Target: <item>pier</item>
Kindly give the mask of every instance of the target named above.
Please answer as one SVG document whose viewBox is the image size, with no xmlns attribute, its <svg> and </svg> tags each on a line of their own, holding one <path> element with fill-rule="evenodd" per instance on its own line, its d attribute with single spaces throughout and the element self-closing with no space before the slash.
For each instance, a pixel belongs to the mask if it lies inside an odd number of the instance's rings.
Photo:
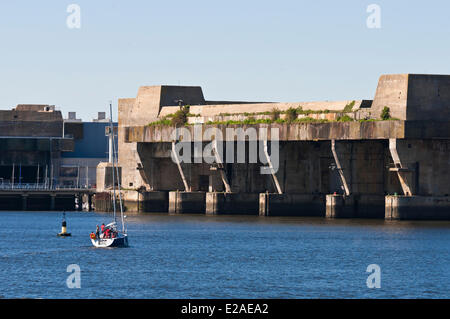
<svg viewBox="0 0 450 319">
<path fill-rule="evenodd" d="M 34 185 L 17 185 L 13 187 L 9 185 L 0 185 L 0 210 L 42 211 L 94 211 L 93 200 L 95 193 L 95 189 L 77 188 L 60 188 L 56 187 L 51 189 Z"/>
</svg>

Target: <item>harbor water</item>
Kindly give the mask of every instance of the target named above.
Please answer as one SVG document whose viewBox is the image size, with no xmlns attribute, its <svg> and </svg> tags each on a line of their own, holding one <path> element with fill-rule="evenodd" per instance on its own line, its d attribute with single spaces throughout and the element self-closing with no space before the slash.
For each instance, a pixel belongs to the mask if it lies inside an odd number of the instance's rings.
<svg viewBox="0 0 450 319">
<path fill-rule="evenodd" d="M 62 212 L 0 212 L 0 297 L 5 298 L 450 298 L 450 222 L 423 222 L 350 219 L 346 220 L 330 220 L 322 218 L 280 218 L 249 216 L 168 215 L 164 214 L 130 215 L 126 218 L 131 247 L 102 249 L 92 247 L 89 236 L 96 226 L 112 221 L 109 214 L 75 212 L 66 212 L 67 230 L 72 233 L 71 237 L 63 238 L 55 236 L 61 230 Z M 378 265 L 380 270 L 380 288 L 369 288 L 366 281 L 372 273 L 367 271 L 368 265 Z M 73 273 L 69 265 L 79 266 L 79 288 L 70 288 L 66 282 Z"/>
</svg>

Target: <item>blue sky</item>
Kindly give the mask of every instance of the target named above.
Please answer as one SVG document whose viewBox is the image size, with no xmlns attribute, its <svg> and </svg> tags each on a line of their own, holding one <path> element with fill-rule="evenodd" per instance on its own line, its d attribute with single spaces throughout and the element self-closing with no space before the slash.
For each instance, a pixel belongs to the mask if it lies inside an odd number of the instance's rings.
<svg viewBox="0 0 450 319">
<path fill-rule="evenodd" d="M 16 1 L 0 2 L 0 109 L 9 109 L 19 103 L 33 103 L 54 104 L 64 112 L 74 111 L 85 120 L 91 120 L 98 111 L 108 111 L 108 101 L 112 99 L 115 106 L 119 97 L 135 97 L 139 86 L 164 84 L 201 85 L 206 99 L 213 100 L 304 101 L 373 98 L 379 76 L 385 73 L 427 73 L 450 74 L 450 2 L 445 0 L 415 1 L 398 0 L 296 1 L 235 0 L 221 1 L 105 1 L 101 0 L 41 1 Z M 66 24 L 68 4 L 77 3 L 81 9 L 81 29 L 69 29 Z M 365 23 L 369 15 L 366 11 L 368 4 L 378 4 L 381 9 L 381 29 L 368 29 Z"/>
</svg>

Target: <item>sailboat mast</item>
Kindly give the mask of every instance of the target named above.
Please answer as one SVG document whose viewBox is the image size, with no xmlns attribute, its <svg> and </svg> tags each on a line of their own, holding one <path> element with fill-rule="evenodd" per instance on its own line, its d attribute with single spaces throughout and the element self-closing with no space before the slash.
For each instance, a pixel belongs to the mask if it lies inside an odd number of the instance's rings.
<svg viewBox="0 0 450 319">
<path fill-rule="evenodd" d="M 116 150 L 116 146 L 114 140 L 114 132 L 112 122 L 112 103 L 110 103 L 110 124 L 112 135 L 112 148 L 113 152 L 112 156 L 113 160 L 113 170 L 115 166 L 115 168 L 117 179 L 118 190 L 119 198 L 119 205 L 121 214 L 122 232 L 125 232 L 125 228 L 123 211 L 123 207 L 121 193 L 121 185 L 119 176 L 119 172 L 118 165 L 115 165 L 116 161 L 116 155 L 118 155 L 117 151 Z"/>
<path fill-rule="evenodd" d="M 114 218 L 114 222 L 116 222 L 116 201 L 115 182 L 115 158 L 113 153 L 112 160 L 112 170 L 113 198 L 113 204 Z M 110 130 L 111 138 L 114 145 L 114 136 L 112 120 L 112 103 L 110 103 Z"/>
</svg>

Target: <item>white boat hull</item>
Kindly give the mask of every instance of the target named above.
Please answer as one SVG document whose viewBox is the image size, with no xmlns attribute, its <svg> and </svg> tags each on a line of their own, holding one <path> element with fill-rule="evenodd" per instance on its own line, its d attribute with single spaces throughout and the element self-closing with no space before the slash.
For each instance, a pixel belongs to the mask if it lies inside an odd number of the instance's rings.
<svg viewBox="0 0 450 319">
<path fill-rule="evenodd" d="M 128 239 L 127 235 L 120 235 L 119 237 L 113 238 L 107 238 L 91 239 L 92 244 L 96 247 L 100 248 L 113 247 L 128 247 Z"/>
</svg>

